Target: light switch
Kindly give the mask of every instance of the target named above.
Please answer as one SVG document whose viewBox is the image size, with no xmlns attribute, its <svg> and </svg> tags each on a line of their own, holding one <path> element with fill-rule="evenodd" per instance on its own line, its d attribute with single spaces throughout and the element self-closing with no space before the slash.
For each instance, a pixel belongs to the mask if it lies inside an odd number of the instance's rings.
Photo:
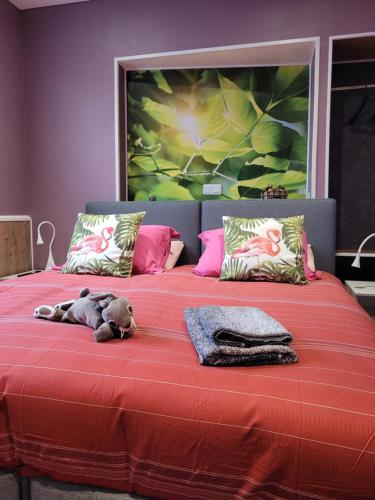
<svg viewBox="0 0 375 500">
<path fill-rule="evenodd" d="M 222 193 L 222 185 L 220 184 L 204 184 L 203 187 L 203 194 L 206 195 L 221 195 Z"/>
</svg>

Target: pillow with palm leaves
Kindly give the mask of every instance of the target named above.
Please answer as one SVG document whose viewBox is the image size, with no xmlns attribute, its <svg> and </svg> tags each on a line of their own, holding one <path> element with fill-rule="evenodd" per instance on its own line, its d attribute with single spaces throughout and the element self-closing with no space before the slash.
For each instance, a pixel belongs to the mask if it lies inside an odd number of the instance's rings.
<svg viewBox="0 0 375 500">
<path fill-rule="evenodd" d="M 303 243 L 302 236 L 304 215 L 285 218 L 242 218 L 223 216 L 224 230 L 224 246 L 225 250 L 220 279 L 243 281 L 251 280 L 283 282 L 297 284 L 307 284 L 303 263 Z"/>
<path fill-rule="evenodd" d="M 95 215 L 79 213 L 76 222 L 70 244 L 66 263 L 60 272 L 64 273 L 108 275 L 120 277 L 130 277 L 132 269 L 134 250 L 140 225 L 146 212 L 138 212 L 127 214 Z"/>
</svg>

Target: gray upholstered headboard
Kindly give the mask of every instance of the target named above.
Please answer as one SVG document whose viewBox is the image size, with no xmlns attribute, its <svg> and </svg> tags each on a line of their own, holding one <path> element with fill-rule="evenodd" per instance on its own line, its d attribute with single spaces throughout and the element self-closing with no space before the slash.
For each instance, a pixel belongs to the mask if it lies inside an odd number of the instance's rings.
<svg viewBox="0 0 375 500">
<path fill-rule="evenodd" d="M 100 214 L 129 213 L 140 211 L 147 211 L 143 222 L 146 224 L 160 224 L 174 227 L 181 235 L 181 239 L 185 244 L 184 249 L 179 260 L 179 265 L 196 263 L 199 259 L 201 253 L 200 240 L 196 237 L 200 233 L 201 221 L 201 203 L 198 201 L 175 201 L 153 202 L 88 202 L 86 205 L 86 213 Z"/>
<path fill-rule="evenodd" d="M 307 200 L 260 200 L 238 201 L 211 201 L 202 203 L 202 219 L 201 223 L 202 231 L 222 226 L 222 215 L 242 217 L 282 217 L 296 215 L 305 215 L 305 221 L 304 226 L 313 249 L 317 269 L 335 273 L 336 233 L 336 202 L 332 199 L 309 199 Z"/>
<path fill-rule="evenodd" d="M 113 213 L 127 213 L 146 210 L 145 224 L 161 224 L 175 227 L 181 234 L 181 238 L 185 243 L 185 248 L 178 264 L 196 263 L 201 253 L 200 242 L 197 236 L 201 231 L 222 227 L 222 215 L 246 217 L 282 217 L 294 215 L 305 215 L 305 228 L 307 232 L 309 241 L 312 244 L 317 268 L 334 273 L 335 267 L 336 201 L 331 199 L 312 199 L 310 200 L 257 200 L 235 201 L 208 201 L 204 202 L 194 201 L 133 202 L 89 202 L 86 206 L 86 213 L 108 214 Z"/>
</svg>

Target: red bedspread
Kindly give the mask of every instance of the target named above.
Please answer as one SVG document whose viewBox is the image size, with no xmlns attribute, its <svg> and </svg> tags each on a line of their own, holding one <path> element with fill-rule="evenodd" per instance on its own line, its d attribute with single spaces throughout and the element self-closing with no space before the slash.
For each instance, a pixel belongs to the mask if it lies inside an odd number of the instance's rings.
<svg viewBox="0 0 375 500">
<path fill-rule="evenodd" d="M 337 279 L 324 273 L 324 279 L 305 286 L 280 284 L 220 282 L 214 278 L 200 278 L 191 273 L 191 267 L 185 266 L 157 276 L 137 276 L 130 279 L 69 275 L 50 272 L 0 282 L 0 466 L 7 468 L 27 466 L 56 479 L 126 490 L 160 498 L 228 499 L 233 498 L 329 498 L 356 499 L 375 498 L 375 324 L 347 293 Z M 182 318 L 184 307 L 204 304 L 258 306 L 284 324 L 296 337 L 292 345 L 299 355 L 299 363 L 294 365 L 224 368 L 201 367 Z M 43 303 L 53 304 L 78 295 L 80 289 L 86 286 L 93 290 L 110 290 L 131 300 L 139 329 L 131 339 L 94 343 L 90 328 L 78 325 L 58 324 L 32 318 L 33 307 Z"/>
</svg>

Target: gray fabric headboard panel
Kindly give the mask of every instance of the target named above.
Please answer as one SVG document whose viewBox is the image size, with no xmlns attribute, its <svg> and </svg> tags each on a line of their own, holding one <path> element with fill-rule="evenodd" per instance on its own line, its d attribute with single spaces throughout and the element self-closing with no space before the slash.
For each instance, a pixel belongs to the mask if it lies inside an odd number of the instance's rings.
<svg viewBox="0 0 375 500">
<path fill-rule="evenodd" d="M 336 202 L 332 199 L 310 199 L 306 200 L 264 200 L 234 201 L 216 201 L 202 202 L 202 231 L 222 227 L 222 215 L 242 217 L 282 217 L 296 215 L 305 215 L 305 228 L 314 253 L 316 268 L 333 273 L 335 272 L 336 230 Z"/>
<path fill-rule="evenodd" d="M 144 224 L 162 224 L 175 227 L 181 234 L 181 238 L 185 243 L 185 247 L 178 264 L 192 264 L 197 262 L 201 253 L 200 240 L 196 237 L 201 231 L 222 227 L 222 215 L 246 217 L 282 217 L 294 215 L 305 215 L 305 228 L 307 232 L 309 241 L 312 244 L 317 268 L 334 273 L 335 269 L 336 233 L 336 201 L 331 199 L 312 199 L 310 200 L 266 200 L 232 201 L 209 201 L 205 202 L 193 201 L 133 202 L 88 202 L 86 206 L 86 213 L 108 214 L 113 213 L 129 213 L 137 211 L 146 211 Z"/>
<path fill-rule="evenodd" d="M 201 204 L 197 201 L 150 201 L 146 202 L 88 202 L 86 205 L 86 213 L 99 214 L 130 213 L 140 211 L 147 211 L 143 222 L 146 224 L 155 224 L 171 226 L 181 233 L 181 239 L 185 244 L 184 249 L 178 261 L 179 265 L 197 263 L 201 252 L 200 241 L 197 236 L 200 232 L 200 222 Z"/>
</svg>

